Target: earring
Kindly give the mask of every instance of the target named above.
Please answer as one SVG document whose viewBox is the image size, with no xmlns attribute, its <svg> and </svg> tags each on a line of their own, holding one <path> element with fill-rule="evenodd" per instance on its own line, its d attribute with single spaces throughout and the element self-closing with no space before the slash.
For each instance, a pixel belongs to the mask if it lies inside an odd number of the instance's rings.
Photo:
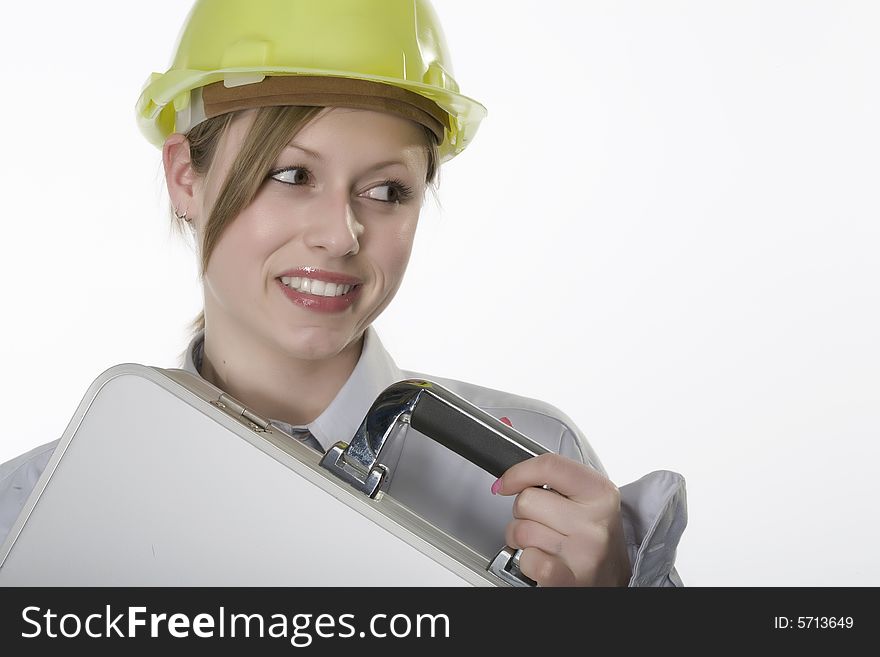
<svg viewBox="0 0 880 657">
<path fill-rule="evenodd" d="M 175 216 L 179 219 L 181 219 L 188 223 L 192 221 L 192 218 L 188 218 L 187 216 L 187 212 L 185 210 L 182 215 L 178 213 L 177 207 L 176 209 L 175 207 L 174 212 Z"/>
</svg>

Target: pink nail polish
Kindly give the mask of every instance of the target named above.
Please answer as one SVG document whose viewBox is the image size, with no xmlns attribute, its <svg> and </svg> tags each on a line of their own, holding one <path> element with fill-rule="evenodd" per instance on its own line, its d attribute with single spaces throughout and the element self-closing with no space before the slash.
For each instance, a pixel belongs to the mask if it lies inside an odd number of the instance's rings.
<svg viewBox="0 0 880 657">
<path fill-rule="evenodd" d="M 491 491 L 493 495 L 496 495 L 500 489 L 501 485 L 501 478 L 499 478 L 493 483 L 491 487 Z"/>
<path fill-rule="evenodd" d="M 508 417 L 504 416 L 499 418 L 500 421 L 509 426 L 512 427 L 512 423 Z"/>
</svg>

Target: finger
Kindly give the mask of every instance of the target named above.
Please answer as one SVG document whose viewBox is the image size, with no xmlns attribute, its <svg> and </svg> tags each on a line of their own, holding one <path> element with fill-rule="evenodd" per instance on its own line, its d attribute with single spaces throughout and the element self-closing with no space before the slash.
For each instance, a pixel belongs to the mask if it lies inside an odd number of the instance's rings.
<svg viewBox="0 0 880 657">
<path fill-rule="evenodd" d="M 592 501 L 589 505 L 577 502 L 551 491 L 530 487 L 516 495 L 512 510 L 514 518 L 533 521 L 545 525 L 566 536 L 583 533 L 584 527 L 591 524 L 605 525 L 616 517 L 612 502 L 607 499 Z"/>
<path fill-rule="evenodd" d="M 565 536 L 550 528 L 530 520 L 513 520 L 505 529 L 505 539 L 510 547 L 518 549 L 536 548 L 551 557 L 558 559 L 567 568 L 577 585 L 625 585 L 629 579 L 630 569 L 628 558 L 625 553 L 618 553 L 611 544 L 609 531 L 605 528 L 595 525 L 588 526 L 579 536 Z M 557 582 L 558 578 L 551 574 L 544 574 L 548 581 Z M 562 570 L 563 581 L 567 576 Z M 616 558 L 620 563 L 615 563 Z"/>
<path fill-rule="evenodd" d="M 586 465 L 553 453 L 546 453 L 523 461 L 509 468 L 493 486 L 493 493 L 504 495 L 516 494 L 527 488 L 547 485 L 557 492 L 578 502 L 589 503 L 599 497 L 620 498 L 616 487 L 609 479 L 597 471 Z"/>
<path fill-rule="evenodd" d="M 524 575 L 536 581 L 539 586 L 576 586 L 576 579 L 574 574 L 560 558 L 549 554 L 538 548 L 528 547 L 522 550 L 519 560 L 519 568 Z"/>
<path fill-rule="evenodd" d="M 536 521 L 524 519 L 517 519 L 509 522 L 505 530 L 506 544 L 513 548 L 522 549 L 529 547 L 535 547 L 550 555 L 558 556 L 562 555 L 565 536 L 561 533 L 548 526 Z"/>
</svg>

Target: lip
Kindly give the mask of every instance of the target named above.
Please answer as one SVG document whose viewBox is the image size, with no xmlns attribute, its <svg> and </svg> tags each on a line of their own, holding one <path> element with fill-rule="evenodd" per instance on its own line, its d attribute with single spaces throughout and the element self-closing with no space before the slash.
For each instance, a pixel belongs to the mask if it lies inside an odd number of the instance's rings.
<svg viewBox="0 0 880 657">
<path fill-rule="evenodd" d="M 300 268 L 286 271 L 278 277 L 276 281 L 282 292 L 291 302 L 310 311 L 322 313 L 337 313 L 348 309 L 359 297 L 363 286 L 358 279 L 333 272 L 328 272 L 311 268 Z M 334 283 L 355 286 L 346 294 L 341 296 L 329 297 L 307 294 L 291 289 L 280 280 L 281 276 L 302 277 Z"/>
<path fill-rule="evenodd" d="M 356 286 L 362 284 L 361 280 L 344 274 L 322 270 L 311 267 L 301 267 L 287 270 L 276 276 L 277 280 L 283 277 L 296 277 L 313 279 L 338 284 L 343 284 Z"/>
</svg>

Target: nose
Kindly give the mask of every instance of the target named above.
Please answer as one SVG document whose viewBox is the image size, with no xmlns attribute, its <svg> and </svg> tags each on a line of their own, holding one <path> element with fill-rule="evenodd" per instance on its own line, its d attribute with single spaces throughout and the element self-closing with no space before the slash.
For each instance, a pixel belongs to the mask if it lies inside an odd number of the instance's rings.
<svg viewBox="0 0 880 657">
<path fill-rule="evenodd" d="M 324 200 L 314 208 L 315 213 L 308 226 L 305 236 L 305 242 L 309 247 L 324 249 L 329 256 L 340 257 L 357 254 L 360 248 L 359 238 L 364 231 L 364 226 L 359 223 L 347 194 L 335 194 L 327 193 Z"/>
</svg>

